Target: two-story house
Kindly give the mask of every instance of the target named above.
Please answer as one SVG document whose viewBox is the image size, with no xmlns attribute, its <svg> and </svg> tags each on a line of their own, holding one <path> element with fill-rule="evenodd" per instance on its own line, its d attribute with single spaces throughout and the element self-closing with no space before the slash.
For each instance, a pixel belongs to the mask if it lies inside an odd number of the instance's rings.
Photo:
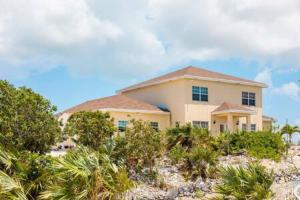
<svg viewBox="0 0 300 200">
<path fill-rule="evenodd" d="M 65 121 L 72 113 L 83 110 L 95 110 L 108 111 L 115 120 L 116 125 L 120 131 L 125 129 L 129 120 L 133 118 L 148 121 L 153 128 L 164 129 L 180 124 L 192 123 L 193 125 L 209 129 L 213 135 L 226 131 L 246 130 L 250 131 L 263 130 L 265 126 L 270 126 L 270 120 L 263 117 L 262 108 L 262 89 L 267 87 L 265 84 L 199 68 L 190 66 L 137 84 L 117 91 L 117 95 L 89 101 L 69 109 L 63 112 L 59 117 Z"/>
</svg>

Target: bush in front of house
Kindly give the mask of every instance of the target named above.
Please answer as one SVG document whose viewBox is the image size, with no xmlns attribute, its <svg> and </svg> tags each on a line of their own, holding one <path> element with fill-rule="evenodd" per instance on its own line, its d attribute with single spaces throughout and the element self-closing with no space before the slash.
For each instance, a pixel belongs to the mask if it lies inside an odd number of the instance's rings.
<svg viewBox="0 0 300 200">
<path fill-rule="evenodd" d="M 209 171 L 216 167 L 217 161 L 218 151 L 214 147 L 214 138 L 210 135 L 208 130 L 195 127 L 191 126 L 191 124 L 187 124 L 181 127 L 178 127 L 167 130 L 166 136 L 168 155 L 171 160 L 173 164 L 179 164 L 182 171 L 186 178 L 194 180 L 200 175 L 204 180 L 209 176 Z"/>
<path fill-rule="evenodd" d="M 245 168 L 240 166 L 236 168 L 231 166 L 221 168 L 221 182 L 216 187 L 216 192 L 220 195 L 211 199 L 212 200 L 222 200 L 229 199 L 246 200 L 250 199 L 257 200 L 270 199 L 273 194 L 270 188 L 274 180 L 274 172 L 268 172 L 265 167 L 258 164 L 249 164 Z"/>
<path fill-rule="evenodd" d="M 239 154 L 245 152 L 250 155 L 259 159 L 265 158 L 270 159 L 277 161 L 279 160 L 286 150 L 286 145 L 282 137 L 279 133 L 275 133 L 266 131 L 261 131 L 257 132 L 246 132 L 226 133 L 220 134 L 216 139 L 214 143 L 215 148 L 219 151 L 224 155 L 233 154 Z"/>
<path fill-rule="evenodd" d="M 104 113 L 100 111 L 94 111 L 96 112 L 88 111 L 81 111 L 71 115 L 68 120 L 64 129 L 64 134 L 72 137 L 75 136 L 75 141 L 77 144 L 87 146 L 92 148 L 97 151 L 114 133 L 116 129 L 114 125 L 113 120 L 108 113 Z"/>
</svg>

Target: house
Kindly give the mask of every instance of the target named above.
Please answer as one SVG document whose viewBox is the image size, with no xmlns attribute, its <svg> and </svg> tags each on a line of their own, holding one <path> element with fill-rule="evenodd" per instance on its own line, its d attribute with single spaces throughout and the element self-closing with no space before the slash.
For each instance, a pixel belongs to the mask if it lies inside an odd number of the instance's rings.
<svg viewBox="0 0 300 200">
<path fill-rule="evenodd" d="M 266 84 L 211 71 L 196 67 L 190 66 L 131 86 L 118 90 L 116 95 L 99 99 L 91 100 L 66 110 L 60 116 L 64 123 L 72 113 L 84 110 L 95 111 L 95 110 L 108 111 L 115 120 L 116 125 L 120 131 L 124 130 L 129 120 L 133 118 L 148 121 L 152 127 L 163 130 L 167 128 L 190 123 L 196 126 L 209 129 L 212 134 L 216 135 L 221 132 L 228 131 L 245 130 L 249 131 L 264 130 L 264 126 L 269 126 L 272 121 L 268 118 L 263 118 L 262 99 L 262 90 L 268 86 Z"/>
</svg>

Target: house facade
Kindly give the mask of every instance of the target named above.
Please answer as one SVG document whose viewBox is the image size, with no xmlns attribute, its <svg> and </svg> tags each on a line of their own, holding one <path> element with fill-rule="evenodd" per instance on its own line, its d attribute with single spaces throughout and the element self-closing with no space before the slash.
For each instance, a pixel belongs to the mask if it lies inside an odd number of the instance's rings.
<svg viewBox="0 0 300 200">
<path fill-rule="evenodd" d="M 270 126 L 270 120 L 263 117 L 262 98 L 262 92 L 263 88 L 268 87 L 265 84 L 199 68 L 190 66 L 140 83 L 117 91 L 117 95 L 100 99 L 89 101 L 64 111 L 60 117 L 64 122 L 72 113 L 83 110 L 97 110 L 108 111 L 115 120 L 116 126 L 122 131 L 126 126 L 129 120 L 133 118 L 148 121 L 150 125 L 161 130 L 183 124 L 190 123 L 196 126 L 209 129 L 212 135 L 216 135 L 221 132 L 242 130 L 255 131 L 267 129 L 263 126 Z"/>
</svg>

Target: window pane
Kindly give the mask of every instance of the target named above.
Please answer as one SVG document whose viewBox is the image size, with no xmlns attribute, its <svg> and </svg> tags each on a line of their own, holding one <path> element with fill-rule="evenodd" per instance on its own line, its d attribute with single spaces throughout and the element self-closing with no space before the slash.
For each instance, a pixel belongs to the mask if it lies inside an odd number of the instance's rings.
<svg viewBox="0 0 300 200">
<path fill-rule="evenodd" d="M 249 93 L 249 98 L 251 99 L 255 99 L 255 93 Z"/>
<path fill-rule="evenodd" d="M 246 98 L 247 100 L 248 96 L 248 92 L 242 92 L 242 98 Z"/>
<path fill-rule="evenodd" d="M 243 97 L 242 101 L 242 105 L 248 105 L 248 99 L 244 99 Z"/>
<path fill-rule="evenodd" d="M 246 131 L 246 124 L 242 124 L 242 131 Z"/>
<path fill-rule="evenodd" d="M 256 131 L 256 124 L 251 124 L 251 131 Z"/>
<path fill-rule="evenodd" d="M 204 94 L 202 94 L 201 97 L 201 101 L 208 101 L 208 95 Z"/>
<path fill-rule="evenodd" d="M 192 100 L 199 101 L 200 101 L 200 95 L 198 94 L 193 94 L 192 98 L 194 99 Z"/>
<path fill-rule="evenodd" d="M 201 124 L 200 121 L 194 121 L 192 122 L 193 126 L 198 127 L 200 127 Z"/>
<path fill-rule="evenodd" d="M 151 127 L 156 130 L 158 131 L 158 122 L 150 122 L 150 127 Z"/>
<path fill-rule="evenodd" d="M 118 130 L 121 131 L 125 131 L 126 130 L 127 122 L 128 121 L 118 121 Z"/>
<path fill-rule="evenodd" d="M 208 128 L 208 122 L 202 121 L 201 124 L 201 128 Z"/>
<path fill-rule="evenodd" d="M 196 93 L 200 93 L 200 88 L 196 86 L 193 86 L 192 88 L 193 94 Z"/>
<path fill-rule="evenodd" d="M 255 106 L 255 100 L 250 99 L 249 101 L 249 105 Z"/>
<path fill-rule="evenodd" d="M 201 93 L 204 94 L 208 94 L 208 88 L 204 87 L 201 87 Z"/>
</svg>

